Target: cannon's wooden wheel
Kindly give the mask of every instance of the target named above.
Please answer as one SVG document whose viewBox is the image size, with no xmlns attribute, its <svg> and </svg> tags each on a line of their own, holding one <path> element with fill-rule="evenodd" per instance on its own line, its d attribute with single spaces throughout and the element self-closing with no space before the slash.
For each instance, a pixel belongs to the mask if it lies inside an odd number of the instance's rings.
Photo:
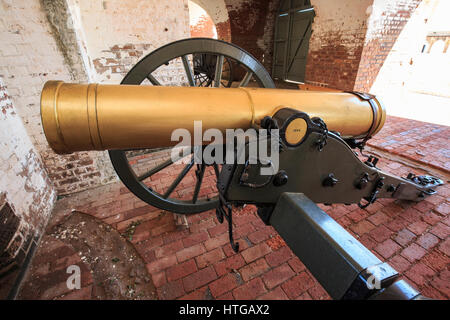
<svg viewBox="0 0 450 320">
<path fill-rule="evenodd" d="M 195 81 L 191 63 L 193 54 L 203 53 L 217 56 L 214 86 L 220 86 L 224 60 L 228 59 L 245 68 L 246 74 L 238 86 L 247 86 L 250 80 L 254 79 L 260 87 L 275 88 L 274 84 L 270 76 L 263 66 L 251 55 L 235 45 L 218 40 L 202 38 L 194 38 L 173 42 L 154 51 L 142 59 L 130 70 L 121 83 L 129 85 L 141 85 L 146 79 L 153 85 L 163 85 L 152 72 L 176 59 L 181 59 L 189 86 L 194 86 L 198 85 Z M 190 170 L 194 167 L 193 161 L 189 161 L 170 185 L 168 189 L 161 193 L 146 185 L 145 181 L 158 173 L 174 164 L 170 159 L 158 164 L 144 173 L 138 174 L 134 171 L 127 156 L 127 150 L 114 150 L 109 153 L 113 166 L 119 177 L 129 190 L 142 200 L 155 207 L 176 213 L 187 214 L 202 212 L 215 208 L 218 204 L 218 197 L 204 198 L 199 197 L 199 191 L 201 187 L 206 166 L 197 165 L 195 188 L 190 199 L 179 199 L 171 197 L 174 190 Z M 216 177 L 219 169 L 215 164 L 214 170 Z M 159 151 L 149 150 L 155 153 Z"/>
<path fill-rule="evenodd" d="M 194 78 L 196 86 L 209 87 L 213 86 L 214 82 L 216 66 L 217 59 L 216 55 L 206 54 L 194 54 L 193 58 Z M 231 59 L 225 57 L 223 65 L 223 70 L 222 75 L 221 86 L 228 88 L 232 86 L 233 78 L 233 68 L 232 64 Z"/>
</svg>

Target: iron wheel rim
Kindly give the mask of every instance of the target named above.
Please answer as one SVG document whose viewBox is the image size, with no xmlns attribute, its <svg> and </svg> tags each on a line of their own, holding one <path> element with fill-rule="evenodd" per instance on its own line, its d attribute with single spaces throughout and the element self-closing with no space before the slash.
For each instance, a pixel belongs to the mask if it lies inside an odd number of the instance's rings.
<svg viewBox="0 0 450 320">
<path fill-rule="evenodd" d="M 191 38 L 177 41 L 164 46 L 152 52 L 139 61 L 128 73 L 120 84 L 127 85 L 140 85 L 146 78 L 154 85 L 158 85 L 155 78 L 152 79 L 152 73 L 160 67 L 175 59 L 197 53 L 213 54 L 238 61 L 245 68 L 247 72 L 241 83 L 245 87 L 252 77 L 260 87 L 271 88 L 275 88 L 273 81 L 263 65 L 250 54 L 237 46 L 220 40 L 205 38 Z M 203 212 L 216 208 L 219 202 L 218 197 L 203 200 L 197 200 L 197 202 L 190 203 L 186 200 L 171 198 L 163 198 L 161 194 L 153 190 L 138 179 L 138 177 L 130 164 L 126 155 L 126 150 L 110 150 L 109 155 L 113 166 L 122 183 L 135 195 L 140 199 L 145 202 L 160 209 L 182 214 L 191 214 Z M 185 72 L 188 72 L 185 65 Z"/>
</svg>

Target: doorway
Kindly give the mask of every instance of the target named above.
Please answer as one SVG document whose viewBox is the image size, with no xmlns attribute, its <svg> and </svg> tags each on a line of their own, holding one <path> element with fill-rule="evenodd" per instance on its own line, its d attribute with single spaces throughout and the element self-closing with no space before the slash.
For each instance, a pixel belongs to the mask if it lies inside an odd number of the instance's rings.
<svg viewBox="0 0 450 320">
<path fill-rule="evenodd" d="M 312 31 L 312 25 L 315 14 L 314 9 L 311 5 L 310 0 L 282 0 L 280 4 L 280 8 L 276 18 L 275 27 L 274 52 L 274 59 L 272 71 L 272 78 L 297 83 L 304 83 L 307 57 L 309 48 L 309 42 Z"/>
</svg>

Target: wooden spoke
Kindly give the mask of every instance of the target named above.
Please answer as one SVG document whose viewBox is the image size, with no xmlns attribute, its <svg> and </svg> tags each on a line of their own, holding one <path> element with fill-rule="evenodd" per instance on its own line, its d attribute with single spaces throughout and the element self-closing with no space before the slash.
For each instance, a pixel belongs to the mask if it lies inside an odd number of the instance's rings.
<svg viewBox="0 0 450 320">
<path fill-rule="evenodd" d="M 147 77 L 147 78 L 153 85 L 157 86 L 161 86 L 161 83 L 151 74 L 150 73 Z"/>
<path fill-rule="evenodd" d="M 192 148 L 188 147 L 180 150 L 179 153 L 174 161 L 173 162 L 172 158 L 167 160 L 162 163 L 151 169 L 147 172 L 143 174 L 138 176 L 138 181 L 142 181 L 148 178 L 153 175 L 169 166 L 175 162 L 183 158 L 187 151 L 188 151 Z"/>
<path fill-rule="evenodd" d="M 223 55 L 219 55 L 217 58 L 216 68 L 215 73 L 214 83 L 214 87 L 220 87 L 222 76 L 223 67 L 224 61 L 224 57 Z"/>
<path fill-rule="evenodd" d="M 138 180 L 141 181 L 142 181 L 148 178 L 153 175 L 169 166 L 173 163 L 172 159 L 170 159 L 158 165 L 147 172 L 146 173 L 139 176 L 138 175 Z"/>
<path fill-rule="evenodd" d="M 217 163 L 214 163 L 213 165 L 215 173 L 217 180 L 219 177 L 220 171 L 218 166 Z"/>
<path fill-rule="evenodd" d="M 254 74 L 250 71 L 247 71 L 247 72 L 243 79 L 239 85 L 239 87 L 246 87 L 251 79 L 253 75 Z"/>
<path fill-rule="evenodd" d="M 187 55 L 183 55 L 182 58 L 183 63 L 184 67 L 189 83 L 190 86 L 196 86 L 194 79 L 194 75 L 192 69 Z"/>
<path fill-rule="evenodd" d="M 206 165 L 205 164 L 201 164 L 200 169 L 201 170 L 197 171 L 197 181 L 194 192 L 192 202 L 195 204 L 197 201 L 198 196 L 203 179 L 206 167 Z"/>
<path fill-rule="evenodd" d="M 170 65 L 174 60 L 183 62 L 183 70 L 180 70 L 180 76 L 186 78 L 184 85 L 208 87 L 230 87 L 233 79 L 233 65 L 242 65 L 250 74 L 245 78 L 253 78 L 261 87 L 274 87 L 273 81 L 258 61 L 244 51 L 233 45 L 220 41 L 209 39 L 192 38 L 175 42 L 158 49 L 146 56 L 133 67 L 121 83 L 125 85 L 140 85 L 146 78 L 153 86 L 162 86 L 166 83 L 157 76 L 155 70 L 161 67 Z M 211 198 L 200 195 L 205 179 L 207 164 L 204 170 L 199 164 L 193 189 L 186 199 L 181 199 L 175 191 L 195 165 L 195 159 L 186 158 L 188 162 L 178 167 L 179 161 L 174 158 L 168 159 L 165 152 L 159 164 L 150 166 L 142 170 L 141 165 L 136 166 L 127 157 L 134 157 L 134 153 L 128 155 L 126 151 L 137 151 L 135 150 L 110 150 L 109 154 L 114 167 L 118 175 L 127 188 L 142 200 L 160 209 L 185 214 L 202 212 L 216 208 L 219 202 L 218 195 Z M 173 171 L 169 168 L 177 168 L 178 175 L 173 175 L 167 189 L 160 193 L 144 184 L 145 180 L 164 170 Z M 214 165 L 215 176 L 209 177 L 214 179 L 219 176 L 220 165 Z M 144 154 L 156 153 L 164 150 L 156 149 L 154 150 L 144 150 Z M 154 163 L 153 156 L 145 157 L 147 163 Z M 183 153 L 192 157 L 192 150 Z M 243 79 L 242 85 L 247 85 L 247 79 Z"/>
</svg>

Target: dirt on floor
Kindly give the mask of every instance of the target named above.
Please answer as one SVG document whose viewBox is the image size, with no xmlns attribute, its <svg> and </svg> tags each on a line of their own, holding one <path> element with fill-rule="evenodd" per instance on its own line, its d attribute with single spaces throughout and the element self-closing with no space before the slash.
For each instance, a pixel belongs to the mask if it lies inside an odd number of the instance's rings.
<svg viewBox="0 0 450 320">
<path fill-rule="evenodd" d="M 82 284 L 86 298 L 97 299 L 157 299 L 155 287 L 142 259 L 127 238 L 132 238 L 135 226 L 131 225 L 122 235 L 110 226 L 89 215 L 74 210 L 70 215 L 62 218 L 58 223 L 47 229 L 47 233 L 41 242 L 54 250 L 40 250 L 37 255 L 30 271 L 19 295 L 18 299 L 34 299 L 38 297 L 44 298 L 53 294 L 55 290 L 63 293 L 57 298 L 72 298 L 70 289 L 67 293 L 60 285 L 54 288 L 52 284 L 61 283 L 61 277 L 71 277 L 67 270 L 59 270 L 61 259 L 67 257 L 74 260 L 74 265 L 79 265 L 82 273 L 88 272 L 92 275 L 83 278 Z M 41 277 L 42 271 L 47 272 L 53 268 L 55 277 Z M 77 257 L 81 258 L 81 263 L 76 263 Z M 43 263 L 36 263 L 41 259 Z"/>
</svg>

